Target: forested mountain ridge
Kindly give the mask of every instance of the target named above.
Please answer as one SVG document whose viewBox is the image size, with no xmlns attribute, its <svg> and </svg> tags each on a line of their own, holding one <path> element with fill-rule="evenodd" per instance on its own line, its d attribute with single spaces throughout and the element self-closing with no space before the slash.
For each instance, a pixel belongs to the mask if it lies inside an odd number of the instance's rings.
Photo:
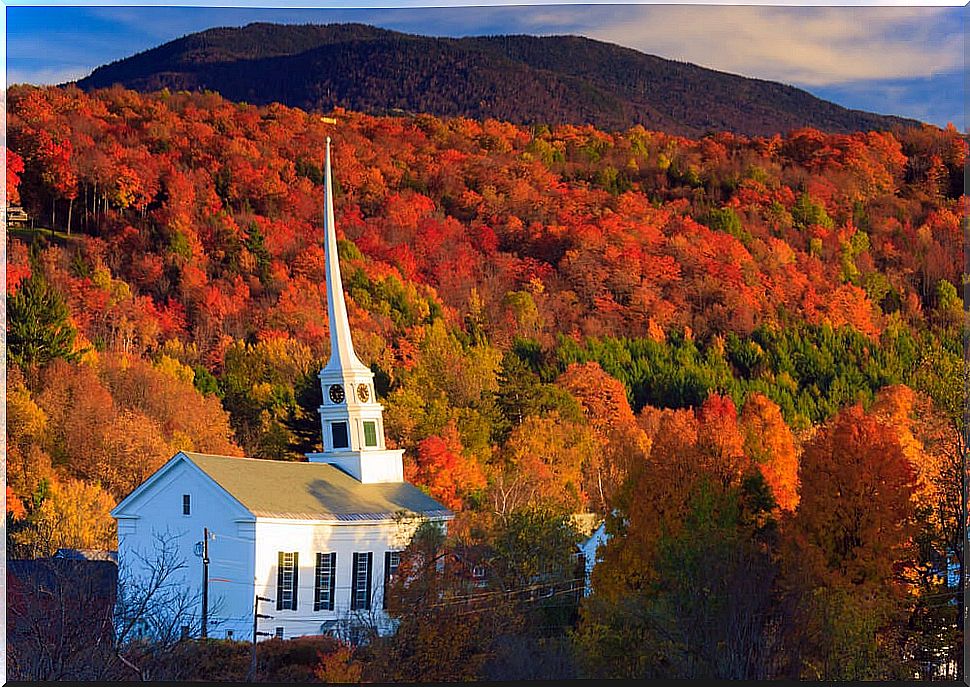
<svg viewBox="0 0 970 687">
<path fill-rule="evenodd" d="M 389 444 L 406 449 L 406 477 L 460 513 L 451 530 L 459 544 L 504 552 L 503 584 L 520 587 L 558 556 L 572 582 L 570 513 L 587 510 L 606 516 L 612 538 L 581 612 L 533 602 L 404 618 L 397 651 L 410 651 L 427 632 L 476 661 L 440 661 L 439 643 L 412 661 L 392 661 L 394 645 L 371 656 L 365 669 L 374 681 L 506 677 L 509 654 L 523 649 L 552 662 L 565 645 L 586 676 L 896 677 L 939 664 L 938 651 L 958 651 L 952 590 L 938 572 L 953 560 L 960 538 L 957 433 L 962 416 L 961 284 L 964 140 L 956 130 L 928 127 L 838 135 L 803 128 L 785 136 L 749 137 L 726 133 L 690 138 L 635 127 L 611 133 L 588 126 L 534 126 L 427 115 L 379 117 L 337 109 L 323 116 L 287 106 L 233 103 L 216 94 L 18 86 L 8 89 L 8 194 L 47 229 L 8 232 L 8 542 L 15 555 L 45 555 L 59 546 L 112 548 L 111 506 L 181 448 L 293 461 L 319 445 L 319 369 L 329 355 L 322 222 L 324 140 L 332 136 L 339 251 L 355 349 L 376 372 Z M 698 623 L 715 608 L 693 591 L 706 583 L 722 623 Z M 532 628 L 567 627 L 555 640 L 530 635 Z M 752 632 L 722 636 L 740 617 Z M 690 631 L 691 643 L 665 633 L 671 627 Z"/>
<path fill-rule="evenodd" d="M 142 91 L 210 89 L 234 100 L 262 104 L 278 102 L 307 109 L 328 110 L 335 106 L 378 114 L 394 111 L 425 112 L 441 116 L 489 117 L 526 124 L 589 123 L 612 131 L 636 125 L 677 134 L 697 135 L 712 131 L 732 131 L 749 135 L 783 133 L 806 125 L 835 133 L 916 125 L 916 121 L 846 109 L 790 86 L 718 72 L 687 63 L 668 60 L 607 43 L 574 36 L 537 37 L 520 35 L 452 39 L 410 35 L 358 24 L 310 25 L 277 25 L 264 23 L 238 28 L 218 28 L 196 33 L 101 67 L 77 83 L 86 89 L 120 85 Z"/>
</svg>

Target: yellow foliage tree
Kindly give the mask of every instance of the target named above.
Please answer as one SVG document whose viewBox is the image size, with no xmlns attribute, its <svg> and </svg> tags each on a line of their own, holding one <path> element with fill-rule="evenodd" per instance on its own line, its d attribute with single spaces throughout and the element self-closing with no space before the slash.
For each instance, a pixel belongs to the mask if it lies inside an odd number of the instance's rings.
<svg viewBox="0 0 970 687">
<path fill-rule="evenodd" d="M 15 494 L 22 498 L 28 497 L 42 479 L 51 475 L 50 459 L 43 447 L 46 441 L 49 424 L 47 414 L 35 401 L 16 368 L 12 368 L 8 378 L 7 401 L 7 465 L 6 474 L 8 486 L 12 487 Z"/>
<path fill-rule="evenodd" d="M 109 512 L 115 503 L 109 494 L 96 484 L 72 479 L 61 482 L 55 479 L 51 481 L 43 501 L 30 515 L 28 524 L 11 536 L 29 557 L 50 557 L 60 548 L 91 549 L 111 550 L 116 548 L 115 524 Z"/>
<path fill-rule="evenodd" d="M 510 435 L 493 470 L 491 490 L 495 512 L 506 513 L 521 507 L 547 507 L 559 512 L 581 512 L 589 499 L 583 488 L 583 471 L 601 450 L 600 442 L 588 427 L 563 418 L 555 411 L 543 417 L 529 416 Z"/>
</svg>

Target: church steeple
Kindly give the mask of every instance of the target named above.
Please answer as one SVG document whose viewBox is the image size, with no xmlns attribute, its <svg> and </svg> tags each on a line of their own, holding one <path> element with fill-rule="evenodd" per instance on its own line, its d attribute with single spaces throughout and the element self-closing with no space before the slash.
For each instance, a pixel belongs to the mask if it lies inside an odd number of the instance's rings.
<svg viewBox="0 0 970 687">
<path fill-rule="evenodd" d="M 326 264 L 325 271 L 327 289 L 328 315 L 330 330 L 331 351 L 329 360 L 324 370 L 331 371 L 356 369 L 369 371 L 367 367 L 359 360 L 353 348 L 340 271 L 334 214 L 330 146 L 330 137 L 326 138 L 324 219 Z"/>
<path fill-rule="evenodd" d="M 325 206 L 324 219 L 328 312 L 331 346 L 330 359 L 318 375 L 324 401 L 320 408 L 323 452 L 308 454 L 308 461 L 333 464 L 364 483 L 403 482 L 403 450 L 386 450 L 383 430 L 382 405 L 377 402 L 373 381 L 374 373 L 358 359 L 353 347 L 340 273 L 334 215 L 330 153 L 330 140 L 328 136 L 327 141 L 325 167 Z"/>
</svg>

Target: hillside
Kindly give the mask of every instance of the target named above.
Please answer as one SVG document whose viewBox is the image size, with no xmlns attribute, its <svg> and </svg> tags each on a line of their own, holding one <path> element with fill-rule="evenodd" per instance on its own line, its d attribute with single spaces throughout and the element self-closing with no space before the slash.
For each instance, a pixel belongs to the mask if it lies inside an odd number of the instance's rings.
<svg viewBox="0 0 970 687">
<path fill-rule="evenodd" d="M 395 634 L 334 662 L 319 654 L 315 678 L 340 681 L 427 683 L 546 677 L 895 679 L 916 674 L 953 678 L 961 644 L 957 588 L 936 572 L 953 563 L 966 529 L 959 523 L 963 370 L 961 298 L 964 140 L 953 127 L 831 134 L 812 129 L 754 138 L 725 133 L 689 138 L 636 127 L 613 133 L 586 126 L 527 127 L 490 119 L 370 115 L 338 109 L 328 118 L 280 104 L 260 106 L 232 102 L 217 94 L 18 86 L 8 89 L 8 197 L 54 230 L 7 235 L 7 546 L 12 558 L 49 556 L 58 548 L 115 548 L 111 508 L 178 450 L 296 461 L 321 444 L 319 371 L 329 354 L 322 215 L 324 144 L 331 136 L 339 257 L 355 351 L 374 371 L 388 446 L 404 449 L 404 477 L 456 512 L 445 539 L 427 531 L 401 553 L 401 584 L 392 588 L 388 610 L 402 621 Z M 244 679 L 246 642 L 177 642 L 183 654 L 162 654 L 151 676 Z M 583 598 L 578 593 L 572 513 L 604 517 L 610 537 Z M 296 641 L 271 639 L 260 645 L 261 675 L 300 680 L 310 670 L 286 664 L 273 674 L 267 652 Z M 487 556 L 487 585 L 446 565 L 469 554 Z M 806 645 L 806 625 L 821 639 Z"/>
<path fill-rule="evenodd" d="M 313 25 L 278 25 L 262 23 L 239 28 L 215 28 L 187 36 L 99 68 L 77 83 L 84 90 L 120 84 L 133 90 L 213 90 L 232 100 L 261 104 L 277 102 L 309 110 L 329 110 L 335 107 L 373 113 L 404 111 L 481 119 L 489 117 L 524 124 L 590 123 L 605 130 L 624 129 L 634 125 L 684 135 L 698 135 L 710 131 L 729 131 L 750 135 L 773 134 L 807 126 L 833 132 L 886 129 L 914 125 L 915 121 L 851 110 L 820 99 L 803 90 L 768 81 L 746 78 L 661 58 L 611 44 L 574 36 L 502 36 L 453 39 L 410 35 L 357 24 Z"/>
</svg>

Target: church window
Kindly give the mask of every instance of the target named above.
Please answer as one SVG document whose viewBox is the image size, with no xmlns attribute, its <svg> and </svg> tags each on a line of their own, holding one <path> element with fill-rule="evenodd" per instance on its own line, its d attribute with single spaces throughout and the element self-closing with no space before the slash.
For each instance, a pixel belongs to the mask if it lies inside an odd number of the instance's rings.
<svg viewBox="0 0 970 687">
<path fill-rule="evenodd" d="M 387 599 L 389 586 L 397 572 L 400 562 L 400 552 L 396 551 L 387 551 L 385 555 L 384 582 L 383 603 L 383 607 L 387 609 Z"/>
<path fill-rule="evenodd" d="M 353 556 L 353 580 L 351 600 L 351 610 L 369 610 L 371 603 L 372 552 L 361 553 L 355 552 Z"/>
<path fill-rule="evenodd" d="M 278 561 L 277 602 L 277 610 L 297 610 L 298 571 L 298 552 L 278 552 Z"/>
<path fill-rule="evenodd" d="M 364 437 L 364 442 L 366 447 L 378 447 L 377 434 L 377 425 L 376 421 L 363 421 Z"/>
<path fill-rule="evenodd" d="M 334 599 L 336 568 L 336 552 L 329 553 L 316 553 L 316 560 L 315 591 L 314 606 L 315 611 L 334 609 Z"/>
<path fill-rule="evenodd" d="M 331 423 L 333 443 L 334 449 L 349 448 L 349 438 L 346 422 L 336 422 Z"/>
</svg>

